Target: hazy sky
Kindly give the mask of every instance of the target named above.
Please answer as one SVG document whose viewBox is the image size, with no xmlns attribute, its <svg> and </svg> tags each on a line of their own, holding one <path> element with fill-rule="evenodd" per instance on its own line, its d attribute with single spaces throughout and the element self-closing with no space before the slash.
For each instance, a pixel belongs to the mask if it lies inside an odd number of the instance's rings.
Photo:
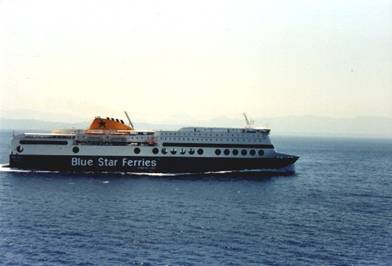
<svg viewBox="0 0 392 266">
<path fill-rule="evenodd" d="M 193 118 L 204 119 L 223 115 L 236 116 L 245 111 L 253 116 L 320 115 L 333 117 L 378 116 L 392 116 L 392 1 L 373 0 L 331 1 L 299 0 L 275 1 L 183 1 L 125 1 L 39 0 L 31 1 L 0 1 L 0 112 L 8 114 L 22 109 L 55 114 L 60 113 L 85 119 L 95 115 L 116 115 L 127 109 L 137 120 L 154 122 Z"/>
</svg>

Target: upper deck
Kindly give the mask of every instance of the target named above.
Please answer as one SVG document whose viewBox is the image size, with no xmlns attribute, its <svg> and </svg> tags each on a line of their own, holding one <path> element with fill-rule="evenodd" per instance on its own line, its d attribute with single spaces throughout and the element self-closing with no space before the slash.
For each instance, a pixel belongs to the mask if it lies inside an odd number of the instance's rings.
<svg viewBox="0 0 392 266">
<path fill-rule="evenodd" d="M 178 130 L 178 131 L 183 132 L 196 132 L 217 133 L 261 133 L 268 134 L 270 131 L 270 129 L 258 128 L 233 128 L 213 127 L 183 127 Z"/>
<path fill-rule="evenodd" d="M 182 146 L 186 147 L 197 146 L 231 146 L 235 145 L 248 146 L 268 145 L 271 144 L 269 137 L 269 129 L 239 128 L 224 128 L 202 127 L 187 127 L 176 130 L 160 130 L 156 131 L 144 130 L 134 130 L 125 132 L 109 130 L 75 130 L 71 133 L 59 133 L 59 130 L 55 133 L 25 133 L 16 137 L 25 144 L 60 144 L 64 145 L 68 144 L 73 145 L 105 145 L 122 146 L 126 145 L 149 146 Z"/>
<path fill-rule="evenodd" d="M 177 130 L 159 130 L 155 131 L 149 130 L 135 130 L 133 125 L 129 119 L 129 126 L 122 120 L 107 117 L 103 118 L 99 116 L 95 118 L 87 129 L 56 130 L 51 133 L 26 133 L 15 137 L 15 141 L 22 144 L 37 145 L 87 145 L 124 146 L 128 145 L 147 146 L 181 146 L 188 147 L 199 146 L 210 147 L 215 146 L 219 147 L 234 146 L 250 147 L 255 146 L 272 146 L 269 137 L 270 129 L 260 128 L 254 128 L 249 125 L 243 128 L 217 127 L 184 127 Z"/>
</svg>

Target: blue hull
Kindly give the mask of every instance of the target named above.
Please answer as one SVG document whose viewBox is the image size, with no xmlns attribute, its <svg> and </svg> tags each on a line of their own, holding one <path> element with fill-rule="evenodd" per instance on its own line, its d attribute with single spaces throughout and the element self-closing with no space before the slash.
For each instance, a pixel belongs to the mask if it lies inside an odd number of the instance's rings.
<svg viewBox="0 0 392 266">
<path fill-rule="evenodd" d="M 198 173 L 228 171 L 255 170 L 262 170 L 281 169 L 293 165 L 298 158 L 295 156 L 280 156 L 276 158 L 217 158 L 173 157 L 142 157 L 102 156 L 55 156 L 33 155 L 22 155 L 10 154 L 10 167 L 19 169 L 76 172 L 125 172 L 168 173 Z"/>
</svg>

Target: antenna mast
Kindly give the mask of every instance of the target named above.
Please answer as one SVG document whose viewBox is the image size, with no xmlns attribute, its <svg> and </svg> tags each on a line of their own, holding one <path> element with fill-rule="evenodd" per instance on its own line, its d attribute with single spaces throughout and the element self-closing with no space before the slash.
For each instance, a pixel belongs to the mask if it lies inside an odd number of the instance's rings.
<svg viewBox="0 0 392 266">
<path fill-rule="evenodd" d="M 128 120 L 129 124 L 133 129 L 134 127 L 133 123 L 132 123 L 130 118 L 127 112 L 125 110 L 124 112 Z"/>
<path fill-rule="evenodd" d="M 243 113 L 244 118 L 246 123 L 246 128 L 251 128 L 254 124 L 254 120 L 249 120 L 246 113 Z"/>
</svg>

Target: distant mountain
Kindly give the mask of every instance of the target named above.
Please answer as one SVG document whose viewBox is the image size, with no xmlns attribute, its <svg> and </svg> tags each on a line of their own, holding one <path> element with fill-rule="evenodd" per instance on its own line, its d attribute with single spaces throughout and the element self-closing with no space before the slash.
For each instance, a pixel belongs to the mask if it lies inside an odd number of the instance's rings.
<svg viewBox="0 0 392 266">
<path fill-rule="evenodd" d="M 28 119 L 10 119 L 0 118 L 0 129 L 19 130 L 50 130 L 54 129 L 73 128 L 84 128 L 88 127 L 88 122 L 84 123 L 82 122 L 78 123 L 56 122 L 42 120 Z"/>
<path fill-rule="evenodd" d="M 81 122 L 76 123 L 66 122 L 56 122 L 43 120 L 29 119 L 12 119 L 0 118 L 0 130 L 26 130 L 31 131 L 38 130 L 42 130 L 46 131 L 56 129 L 86 129 L 90 125 L 91 121 Z M 135 122 L 135 127 L 139 129 L 176 129 L 182 126 L 166 124 L 159 124 L 139 123 Z"/>
<path fill-rule="evenodd" d="M 255 125 L 264 127 L 271 128 L 274 135 L 320 136 L 341 137 L 360 137 L 383 138 L 392 138 L 392 118 L 384 117 L 360 117 L 340 119 L 314 116 L 287 116 L 285 117 L 261 118 L 255 119 Z M 80 122 L 76 123 L 47 121 L 43 120 L 27 119 L 10 119 L 0 118 L 0 129 L 23 130 L 46 130 L 68 128 L 72 128 L 83 129 L 88 127 L 90 122 Z M 135 122 L 135 127 L 139 129 L 176 129 L 186 126 L 200 126 L 223 127 L 240 127 L 244 126 L 244 121 L 239 118 L 218 117 L 210 120 L 197 120 L 176 124 L 169 124 L 139 123 Z"/>
<path fill-rule="evenodd" d="M 382 117 L 361 117 L 337 119 L 333 118 L 312 116 L 289 116 L 291 117 L 267 118 L 259 121 L 262 121 L 275 132 L 279 134 L 296 135 L 313 135 L 326 136 L 349 137 L 364 137 L 387 138 L 392 138 L 392 118 Z"/>
</svg>

